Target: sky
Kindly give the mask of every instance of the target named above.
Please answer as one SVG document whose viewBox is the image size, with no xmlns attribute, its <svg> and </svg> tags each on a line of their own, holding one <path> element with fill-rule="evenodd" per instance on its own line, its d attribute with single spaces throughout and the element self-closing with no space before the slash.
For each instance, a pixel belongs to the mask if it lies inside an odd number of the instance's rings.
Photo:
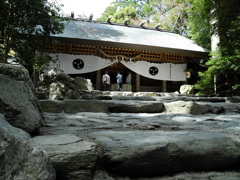
<svg viewBox="0 0 240 180">
<path fill-rule="evenodd" d="M 106 7 L 110 6 L 111 2 L 115 1 L 113 0 L 49 0 L 47 1 L 54 2 L 58 2 L 56 3 L 65 5 L 62 8 L 62 9 L 65 15 L 70 15 L 72 10 L 73 12 L 74 10 L 75 18 L 79 17 L 77 16 L 85 14 L 88 18 L 92 12 L 93 16 L 93 19 L 96 20 L 96 18 L 99 18 L 106 8 Z"/>
</svg>

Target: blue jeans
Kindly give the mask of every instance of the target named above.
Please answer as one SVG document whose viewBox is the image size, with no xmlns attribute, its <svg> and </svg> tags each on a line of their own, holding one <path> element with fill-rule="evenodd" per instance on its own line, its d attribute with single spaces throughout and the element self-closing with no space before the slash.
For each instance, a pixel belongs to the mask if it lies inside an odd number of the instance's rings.
<svg viewBox="0 0 240 180">
<path fill-rule="evenodd" d="M 104 91 L 109 91 L 109 84 L 105 83 L 104 84 Z"/>
<path fill-rule="evenodd" d="M 120 82 L 121 83 L 117 83 L 117 85 L 118 91 L 122 91 L 122 83 Z"/>
</svg>

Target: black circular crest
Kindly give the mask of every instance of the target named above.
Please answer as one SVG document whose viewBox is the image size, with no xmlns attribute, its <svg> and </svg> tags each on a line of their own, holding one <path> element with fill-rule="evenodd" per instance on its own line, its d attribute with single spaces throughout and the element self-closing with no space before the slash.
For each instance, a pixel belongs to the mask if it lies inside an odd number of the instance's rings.
<svg viewBox="0 0 240 180">
<path fill-rule="evenodd" d="M 159 71 L 157 67 L 153 66 L 149 68 L 149 73 L 154 76 L 158 74 Z"/>
<path fill-rule="evenodd" d="M 84 65 L 84 64 L 83 60 L 79 59 L 75 59 L 72 64 L 74 68 L 79 70 L 83 69 Z"/>
</svg>

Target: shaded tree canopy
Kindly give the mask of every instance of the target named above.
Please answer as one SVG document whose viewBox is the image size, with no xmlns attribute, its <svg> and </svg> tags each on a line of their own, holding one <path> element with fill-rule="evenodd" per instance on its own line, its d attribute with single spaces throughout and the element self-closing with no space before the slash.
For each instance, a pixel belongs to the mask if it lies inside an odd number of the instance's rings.
<svg viewBox="0 0 240 180">
<path fill-rule="evenodd" d="M 206 49 L 211 49 L 211 23 L 210 25 L 211 19 L 211 8 L 207 1 L 203 0 L 187 0 L 187 4 L 188 3 L 190 7 L 188 10 L 187 25 L 188 29 L 187 31 L 188 37 L 189 37 L 203 47 L 208 48 Z"/>
<path fill-rule="evenodd" d="M 61 33 L 64 27 L 63 22 L 63 18 L 61 18 L 59 13 L 60 9 L 56 4 L 48 2 L 47 0 L 1 0 L 0 3 L 0 62 L 7 63 L 7 57 L 11 49 L 15 52 L 16 58 L 21 61 L 21 63 L 29 66 L 33 65 L 34 54 L 35 50 L 42 51 L 46 47 L 46 43 L 49 43 L 48 38 L 51 34 L 56 34 Z"/>
<path fill-rule="evenodd" d="M 111 6 L 107 7 L 102 16 L 99 20 L 104 21 L 111 15 L 113 18 L 111 22 L 119 23 L 124 21 L 122 20 L 123 15 L 119 17 L 115 14 L 122 12 L 126 18 L 128 15 L 130 18 L 132 24 L 138 25 L 142 21 L 144 20 L 148 23 L 145 25 L 153 27 L 157 24 L 160 24 L 160 28 L 175 32 L 187 36 L 186 30 L 187 28 L 186 23 L 188 4 L 183 0 L 127 0 L 129 1 L 121 0 L 115 0 Z M 129 15 L 129 12 L 125 10 L 129 8 L 134 9 L 137 15 L 134 16 Z"/>
<path fill-rule="evenodd" d="M 191 28 L 193 36 L 197 39 L 204 39 L 204 33 L 198 33 L 197 30 L 198 21 L 205 22 L 203 21 L 208 21 L 208 24 L 202 26 L 203 29 L 209 29 L 212 35 L 219 37 L 218 50 L 212 52 L 212 56 L 206 64 L 208 66 L 208 70 L 199 74 L 201 78 L 199 82 L 196 84 L 196 88 L 202 93 L 215 94 L 228 96 L 233 95 L 240 95 L 240 51 L 239 53 L 240 43 L 239 33 L 240 27 L 240 8 L 239 10 L 240 1 L 236 0 L 231 0 L 227 1 L 221 0 L 197 0 L 196 8 L 202 6 L 203 8 L 199 13 L 199 17 L 209 17 L 206 19 L 201 19 L 193 18 L 191 23 Z"/>
</svg>

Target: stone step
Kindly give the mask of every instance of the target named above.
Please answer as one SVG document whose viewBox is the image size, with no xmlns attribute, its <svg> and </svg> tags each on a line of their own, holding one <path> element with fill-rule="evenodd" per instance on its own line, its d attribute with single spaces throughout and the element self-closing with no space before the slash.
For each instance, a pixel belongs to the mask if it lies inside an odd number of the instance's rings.
<svg viewBox="0 0 240 180">
<path fill-rule="evenodd" d="M 60 135 L 38 136 L 33 138 L 33 146 L 36 148 L 47 151 L 53 165 L 57 173 L 56 179 L 77 179 L 92 180 L 91 176 L 92 170 L 96 164 L 96 161 L 98 157 L 97 146 L 95 143 L 84 141 L 80 138 L 76 136 L 68 134 L 64 134 Z"/>
<path fill-rule="evenodd" d="M 236 113 L 240 113 L 240 103 L 218 103 L 202 102 L 198 102 L 180 101 L 176 101 L 174 102 L 168 102 L 164 103 L 165 112 L 168 113 L 179 113 L 196 115 L 207 114 L 219 114 L 232 112 Z"/>
<path fill-rule="evenodd" d="M 58 113 L 64 112 L 72 114 L 82 112 L 92 112 L 115 113 L 123 113 L 121 112 L 130 113 L 161 113 L 163 112 L 172 114 L 175 113 L 180 113 L 198 115 L 211 113 L 214 114 L 219 114 L 231 112 L 240 113 L 240 103 L 220 102 L 214 102 L 216 103 L 209 102 L 205 102 L 199 101 L 201 102 L 187 101 L 165 101 L 157 100 L 153 101 L 147 100 L 148 101 L 132 100 L 90 100 L 80 99 L 78 100 L 66 100 L 62 101 L 56 100 L 39 100 L 40 104 L 42 108 L 43 112 Z"/>
<path fill-rule="evenodd" d="M 187 171 L 204 171 L 229 167 L 239 162 L 240 153 L 239 148 L 240 144 L 237 139 L 213 132 L 193 131 L 110 131 L 100 131 L 88 134 L 103 148 L 103 153 L 100 157 L 100 161 L 104 161 L 106 168 L 115 173 L 126 175 L 130 177 L 145 177 L 165 175 Z"/>
<path fill-rule="evenodd" d="M 134 101 L 126 100 L 128 101 L 112 100 L 109 101 L 105 100 L 84 100 L 80 99 L 82 100 L 67 100 L 63 101 L 53 100 L 40 100 L 40 105 L 42 108 L 43 112 L 58 113 L 59 113 L 63 112 L 72 114 L 82 112 L 101 112 L 108 113 L 112 112 L 119 113 L 123 112 L 132 113 L 159 113 L 163 111 L 163 104 L 162 102 L 152 101 Z"/>
<path fill-rule="evenodd" d="M 84 99 L 89 99 L 110 100 L 137 100 L 152 101 L 156 100 L 161 101 L 177 101 L 179 100 L 184 101 L 205 102 L 227 102 L 238 103 L 240 102 L 240 98 L 239 96 L 227 97 L 217 97 L 211 96 L 195 95 L 191 95 L 175 93 L 168 93 L 148 92 L 134 92 L 114 91 L 101 92 L 99 91 L 96 92 L 94 91 L 90 92 L 85 92 L 83 96 L 81 97 Z"/>
</svg>

